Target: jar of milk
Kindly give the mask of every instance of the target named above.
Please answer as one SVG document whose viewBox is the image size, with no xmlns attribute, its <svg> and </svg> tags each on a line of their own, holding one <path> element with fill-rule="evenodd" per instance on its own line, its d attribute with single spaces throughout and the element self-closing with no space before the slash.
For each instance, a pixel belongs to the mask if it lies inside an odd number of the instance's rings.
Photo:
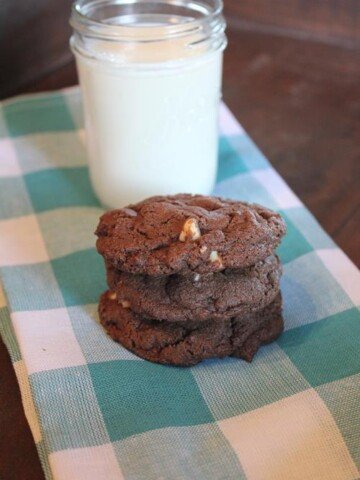
<svg viewBox="0 0 360 480">
<path fill-rule="evenodd" d="M 222 2 L 218 0 L 79 0 L 73 5 L 71 24 L 74 30 L 71 46 L 76 58 L 84 105 L 86 136 L 91 179 L 96 193 L 105 206 L 116 208 L 152 195 L 183 193 L 210 194 L 215 181 L 217 166 L 218 132 L 218 109 L 221 96 L 222 61 L 223 51 L 226 45 L 225 24 L 222 14 Z"/>
</svg>

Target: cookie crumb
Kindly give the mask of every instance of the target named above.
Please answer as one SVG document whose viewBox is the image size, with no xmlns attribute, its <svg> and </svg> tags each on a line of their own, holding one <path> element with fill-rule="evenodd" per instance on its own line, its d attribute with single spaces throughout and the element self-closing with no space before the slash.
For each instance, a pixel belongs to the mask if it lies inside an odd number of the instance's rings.
<svg viewBox="0 0 360 480">
<path fill-rule="evenodd" d="M 222 260 L 217 251 L 212 251 L 210 255 L 210 259 L 211 263 L 218 263 L 220 268 L 222 265 Z"/>
<path fill-rule="evenodd" d="M 108 294 L 108 298 L 111 300 L 116 300 L 117 298 L 117 294 L 115 292 L 111 292 Z"/>
<path fill-rule="evenodd" d="M 179 236 L 179 241 L 184 242 L 187 240 L 195 241 L 201 237 L 201 232 L 198 223 L 196 219 L 190 218 L 184 223 L 183 228 Z"/>
<path fill-rule="evenodd" d="M 208 248 L 206 245 L 203 245 L 200 249 L 200 253 L 202 254 L 206 252 Z"/>
<path fill-rule="evenodd" d="M 126 309 L 130 308 L 130 302 L 126 300 L 122 300 L 124 301 L 120 301 L 121 306 Z"/>
<path fill-rule="evenodd" d="M 198 282 L 200 279 L 200 274 L 195 274 L 194 277 L 194 282 Z"/>
</svg>

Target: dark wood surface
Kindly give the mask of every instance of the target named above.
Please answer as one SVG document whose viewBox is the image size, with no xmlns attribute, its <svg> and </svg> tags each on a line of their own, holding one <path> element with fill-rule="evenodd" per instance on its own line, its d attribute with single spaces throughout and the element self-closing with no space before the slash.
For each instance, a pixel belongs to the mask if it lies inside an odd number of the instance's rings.
<svg viewBox="0 0 360 480">
<path fill-rule="evenodd" d="M 226 53 L 224 72 L 224 98 L 237 117 L 276 168 L 318 219 L 325 229 L 356 263 L 360 265 L 360 197 L 359 193 L 360 165 L 360 56 L 359 50 L 341 48 L 308 41 L 302 41 L 268 34 L 231 30 L 229 34 L 229 46 Z M 35 448 L 22 410 L 18 386 L 5 347 L 0 345 L 0 480 L 41 480 L 43 476 Z M 25 88 L 18 89 L 15 93 L 53 89 L 74 84 L 76 80 L 74 66 L 71 62 Z"/>
<path fill-rule="evenodd" d="M 69 39 L 71 32 L 69 21 L 72 0 L 1 0 L 0 17 L 0 72 L 5 72 L 0 74 L 0 98 L 13 95 L 20 89 L 66 65 L 71 59 L 72 55 L 69 49 Z"/>
<path fill-rule="evenodd" d="M 292 36 L 311 38 L 355 47 L 360 42 L 360 2 L 356 0 L 243 0 L 225 0 L 225 9 L 230 25 L 248 27 L 286 33 Z"/>
</svg>

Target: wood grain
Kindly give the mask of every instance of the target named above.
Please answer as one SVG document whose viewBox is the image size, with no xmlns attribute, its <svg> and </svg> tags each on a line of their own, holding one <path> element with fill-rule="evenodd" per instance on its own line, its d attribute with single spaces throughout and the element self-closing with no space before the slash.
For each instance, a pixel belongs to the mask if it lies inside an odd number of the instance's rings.
<svg viewBox="0 0 360 480">
<path fill-rule="evenodd" d="M 360 151 L 360 50 L 350 50 L 307 41 L 302 41 L 246 31 L 230 30 L 224 70 L 224 98 L 237 117 L 276 168 L 315 215 L 322 225 L 356 263 L 360 265 L 359 207 Z M 16 380 L 5 347 L 0 344 L 0 476 L 1 480 L 43 480 L 40 464 L 22 409 Z M 43 76 L 26 88 L 18 88 L 14 93 L 53 89 L 74 84 L 76 77 L 74 65 L 70 63 L 47 76 Z"/>
<path fill-rule="evenodd" d="M 354 46 L 359 45 L 360 37 L 360 2 L 355 0 L 242 0 L 225 0 L 225 12 L 231 26 L 250 26 L 256 29 L 274 29 L 279 32 L 283 31 L 292 35 L 300 34 L 309 38 L 315 38 L 326 41 Z"/>
</svg>

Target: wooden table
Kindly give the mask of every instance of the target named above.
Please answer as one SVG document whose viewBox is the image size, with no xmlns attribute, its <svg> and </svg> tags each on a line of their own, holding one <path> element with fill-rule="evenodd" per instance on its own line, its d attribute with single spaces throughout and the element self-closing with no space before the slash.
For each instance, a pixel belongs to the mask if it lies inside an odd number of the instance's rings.
<svg viewBox="0 0 360 480">
<path fill-rule="evenodd" d="M 224 70 L 224 99 L 248 132 L 296 193 L 314 214 L 325 229 L 356 264 L 360 265 L 360 187 L 360 51 L 355 49 L 345 49 L 325 44 L 248 31 L 230 30 Z M 40 480 L 44 478 L 34 444 L 23 413 L 17 382 L 5 347 L 0 343 L 0 479 L 5 480 Z M 31 92 L 59 88 L 77 83 L 74 64 L 69 64 L 21 92 Z"/>
</svg>

